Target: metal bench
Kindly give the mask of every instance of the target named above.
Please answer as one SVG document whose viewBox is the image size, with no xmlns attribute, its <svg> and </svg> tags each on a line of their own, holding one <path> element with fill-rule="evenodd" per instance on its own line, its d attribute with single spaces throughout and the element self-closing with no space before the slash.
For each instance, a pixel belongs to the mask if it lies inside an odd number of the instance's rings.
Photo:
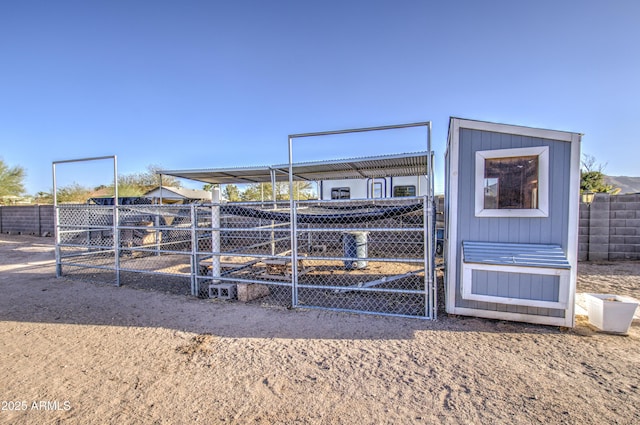
<svg viewBox="0 0 640 425">
<path fill-rule="evenodd" d="M 464 241 L 462 245 L 462 298 L 470 300 L 535 307 L 563 309 L 567 306 L 570 290 L 570 283 L 571 265 L 561 246 L 546 244 L 526 244 Z M 558 276 L 557 290 L 554 284 L 549 286 L 548 281 L 555 281 L 554 277 L 547 279 L 539 278 L 540 282 L 535 283 L 545 292 L 534 297 L 522 295 L 527 293 L 526 285 L 528 281 L 523 279 L 517 283 L 512 283 L 520 277 L 505 279 L 509 288 L 500 288 L 494 283 L 494 291 L 484 291 L 474 288 L 474 271 L 480 271 L 490 273 L 508 273 L 521 275 L 546 276 Z"/>
</svg>

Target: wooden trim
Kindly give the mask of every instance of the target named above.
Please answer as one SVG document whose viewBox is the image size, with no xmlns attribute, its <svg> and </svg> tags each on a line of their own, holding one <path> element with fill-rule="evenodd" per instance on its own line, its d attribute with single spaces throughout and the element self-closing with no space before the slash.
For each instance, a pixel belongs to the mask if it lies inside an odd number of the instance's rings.
<svg viewBox="0 0 640 425">
<path fill-rule="evenodd" d="M 449 154 L 449 168 L 447 176 L 449 180 L 448 191 L 449 189 L 448 197 L 449 201 L 448 210 L 448 216 L 446 221 L 448 242 L 446 243 L 445 262 L 446 312 L 451 313 L 455 308 L 457 272 L 457 248 L 462 245 L 458 242 L 457 233 L 458 187 L 459 163 L 459 119 L 452 119 L 450 123 L 448 152 Z"/>
<path fill-rule="evenodd" d="M 459 127 L 462 128 L 501 133 L 511 134 L 562 141 L 567 142 L 572 142 L 573 137 L 576 133 L 562 131 L 542 129 L 529 127 L 503 124 L 454 118 L 459 121 Z"/>
<path fill-rule="evenodd" d="M 567 256 L 571 266 L 570 285 L 570 297 L 567 312 L 571 319 L 571 323 L 566 326 L 575 327 L 575 297 L 577 281 L 577 267 L 579 240 L 579 209 L 580 175 L 580 164 L 581 134 L 574 134 L 571 143 L 571 155 L 570 174 L 572 178 L 570 182 L 569 193 Z"/>
<path fill-rule="evenodd" d="M 565 317 L 557 317 L 517 313 L 475 309 L 459 307 L 455 307 L 450 311 L 446 311 L 450 314 L 462 315 L 483 318 L 514 321 L 553 326 L 560 326 L 573 327 L 573 317 L 569 316 L 569 312 L 565 310 Z"/>
<path fill-rule="evenodd" d="M 549 146 L 534 146 L 536 147 L 502 149 L 475 151 L 475 158 L 476 164 L 475 171 L 475 217 L 548 217 L 549 213 Z M 522 156 L 532 156 L 534 155 L 538 156 L 538 208 L 526 209 L 484 209 L 484 181 L 485 159 L 517 157 Z"/>
</svg>

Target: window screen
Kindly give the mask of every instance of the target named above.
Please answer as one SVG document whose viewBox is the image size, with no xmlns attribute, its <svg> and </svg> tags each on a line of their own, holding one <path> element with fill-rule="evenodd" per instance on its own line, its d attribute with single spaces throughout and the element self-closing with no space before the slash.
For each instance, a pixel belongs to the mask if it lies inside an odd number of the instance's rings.
<svg viewBox="0 0 640 425">
<path fill-rule="evenodd" d="M 331 191 L 331 199 L 350 199 L 350 188 L 346 187 L 340 187 L 338 188 L 332 188 Z"/>
<path fill-rule="evenodd" d="M 412 185 L 405 185 L 403 186 L 395 186 L 393 190 L 393 196 L 395 197 L 399 197 L 416 196 L 416 186 Z"/>
</svg>

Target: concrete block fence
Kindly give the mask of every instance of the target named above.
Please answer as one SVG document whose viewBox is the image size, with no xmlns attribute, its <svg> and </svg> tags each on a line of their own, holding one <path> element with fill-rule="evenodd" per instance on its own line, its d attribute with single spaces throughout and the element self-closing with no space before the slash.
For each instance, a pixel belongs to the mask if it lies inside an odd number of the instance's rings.
<svg viewBox="0 0 640 425">
<path fill-rule="evenodd" d="M 52 236 L 54 233 L 54 212 L 52 205 L 30 205 L 26 206 L 0 206 L 0 233 L 11 234 L 24 234 L 42 236 Z"/>
<path fill-rule="evenodd" d="M 632 260 L 640 260 L 640 194 L 615 195 L 601 194 L 596 194 L 591 204 L 581 203 L 580 208 L 579 231 L 579 261 L 587 261 Z"/>
</svg>

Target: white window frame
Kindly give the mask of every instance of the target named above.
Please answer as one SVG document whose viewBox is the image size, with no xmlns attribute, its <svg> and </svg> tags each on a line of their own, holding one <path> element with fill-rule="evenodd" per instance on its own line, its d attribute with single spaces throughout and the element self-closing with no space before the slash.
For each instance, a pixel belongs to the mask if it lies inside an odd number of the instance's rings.
<svg viewBox="0 0 640 425">
<path fill-rule="evenodd" d="M 549 146 L 539 146 L 535 147 L 476 151 L 475 188 L 475 217 L 548 217 L 549 213 Z M 538 156 L 538 203 L 537 208 L 527 209 L 490 209 L 484 208 L 484 191 L 485 159 L 519 157 L 523 156 Z"/>
</svg>

